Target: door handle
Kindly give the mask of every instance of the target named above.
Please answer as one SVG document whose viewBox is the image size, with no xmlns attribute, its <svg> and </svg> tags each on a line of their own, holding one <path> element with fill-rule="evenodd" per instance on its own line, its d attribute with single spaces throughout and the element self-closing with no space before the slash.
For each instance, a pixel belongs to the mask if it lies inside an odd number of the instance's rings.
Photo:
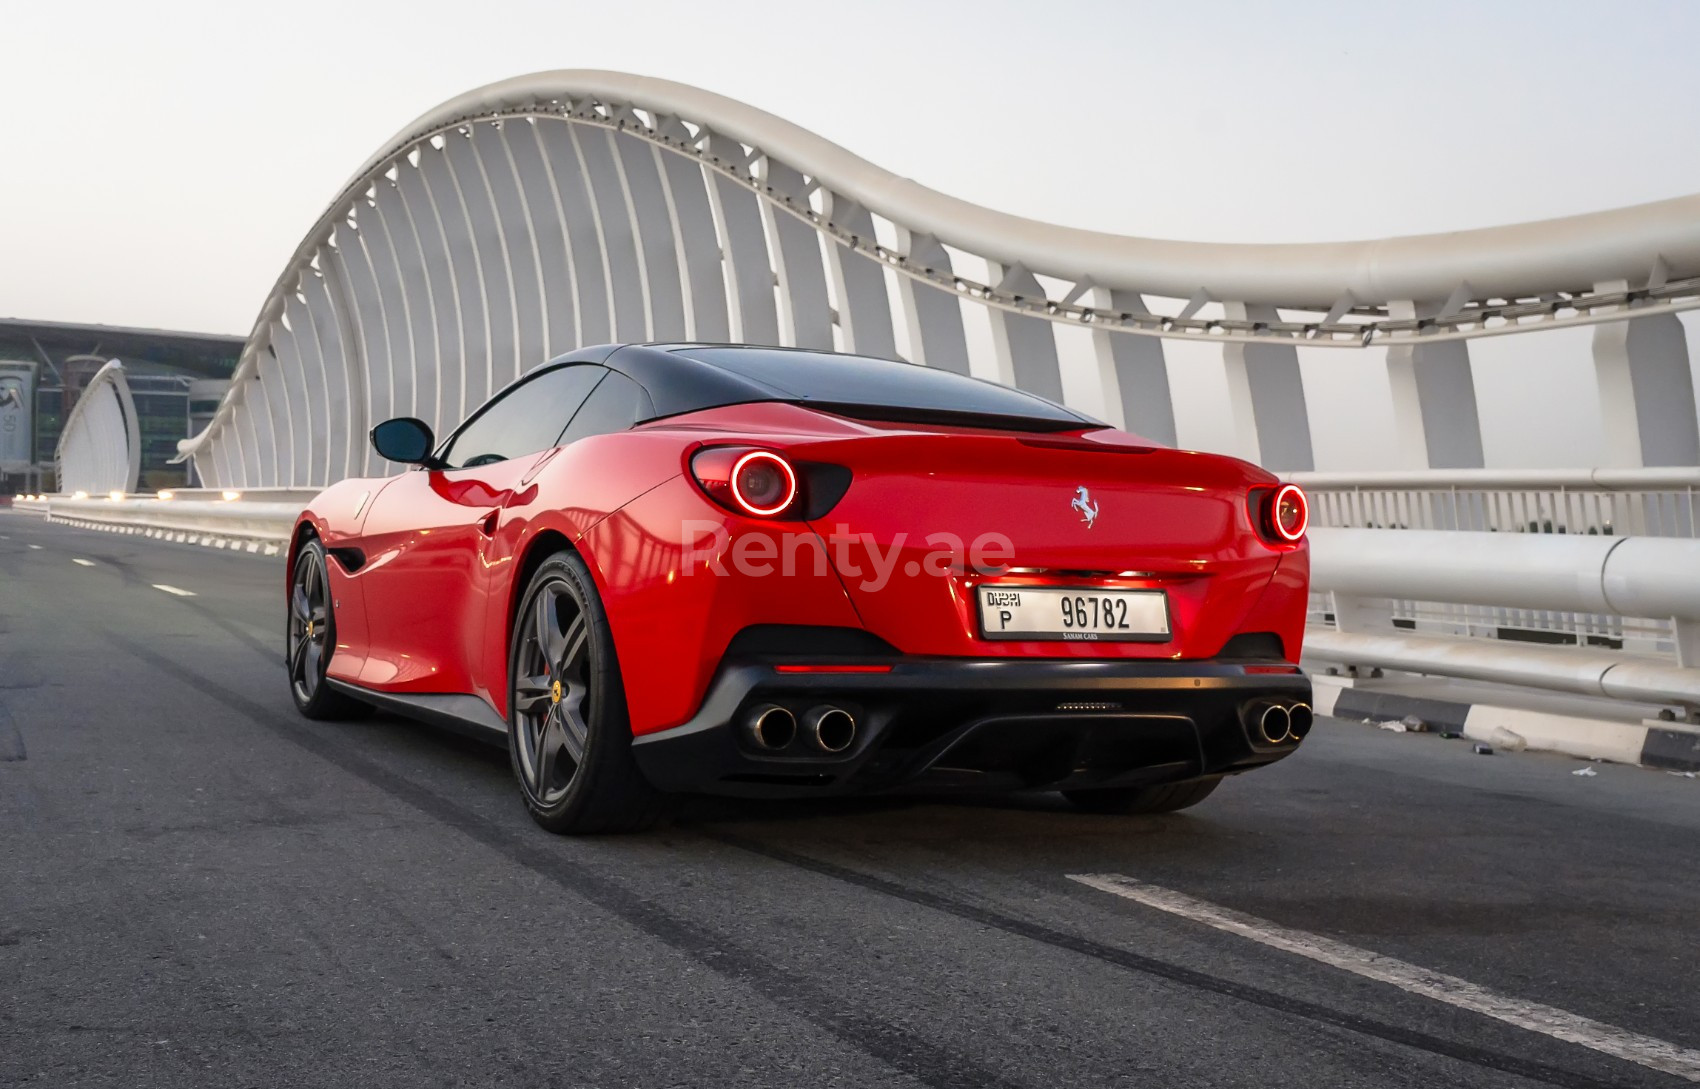
<svg viewBox="0 0 1700 1089">
<path fill-rule="evenodd" d="M 478 526 L 481 533 L 487 537 L 492 536 L 495 532 L 500 511 L 499 509 L 491 511 L 479 521 Z"/>
</svg>

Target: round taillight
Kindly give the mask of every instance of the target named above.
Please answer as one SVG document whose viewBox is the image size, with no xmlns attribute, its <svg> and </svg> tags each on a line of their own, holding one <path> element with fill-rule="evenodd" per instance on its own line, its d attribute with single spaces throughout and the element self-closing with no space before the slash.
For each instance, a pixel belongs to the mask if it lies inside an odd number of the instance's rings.
<svg viewBox="0 0 1700 1089">
<path fill-rule="evenodd" d="M 1277 490 L 1271 502 L 1271 521 L 1276 534 L 1286 542 L 1296 542 L 1303 537 L 1308 526 L 1308 503 L 1302 490 L 1294 484 L 1286 484 Z"/>
<path fill-rule="evenodd" d="M 774 452 L 757 450 L 744 454 L 734 463 L 731 474 L 731 494 L 736 503 L 750 514 L 766 517 L 778 514 L 790 507 L 797 497 L 797 480 L 795 472 L 787 461 Z"/>
</svg>

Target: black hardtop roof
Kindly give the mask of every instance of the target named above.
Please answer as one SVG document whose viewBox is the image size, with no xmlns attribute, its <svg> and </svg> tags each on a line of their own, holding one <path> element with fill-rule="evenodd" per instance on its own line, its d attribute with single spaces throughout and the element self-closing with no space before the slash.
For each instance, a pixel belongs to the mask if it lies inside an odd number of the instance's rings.
<svg viewBox="0 0 1700 1089">
<path fill-rule="evenodd" d="M 572 362 L 600 363 L 636 381 L 650 395 L 656 419 L 723 405 L 770 401 L 790 402 L 863 418 L 1049 430 L 1068 430 L 1106 425 L 1044 398 L 995 383 L 924 366 L 868 356 L 804 349 L 728 344 L 661 342 L 587 347 L 550 361 L 545 367 Z"/>
</svg>

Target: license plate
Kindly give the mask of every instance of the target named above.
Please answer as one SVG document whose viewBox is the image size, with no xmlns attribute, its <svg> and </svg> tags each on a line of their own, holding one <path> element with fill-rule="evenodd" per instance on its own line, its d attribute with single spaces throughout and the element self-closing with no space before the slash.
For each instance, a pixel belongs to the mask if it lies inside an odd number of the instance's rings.
<svg viewBox="0 0 1700 1089">
<path fill-rule="evenodd" d="M 1168 641 L 1171 633 L 1165 592 L 1158 590 L 1114 590 L 1086 588 L 984 586 L 977 588 L 982 635 L 987 639 L 1050 639 L 1068 641 Z"/>
</svg>

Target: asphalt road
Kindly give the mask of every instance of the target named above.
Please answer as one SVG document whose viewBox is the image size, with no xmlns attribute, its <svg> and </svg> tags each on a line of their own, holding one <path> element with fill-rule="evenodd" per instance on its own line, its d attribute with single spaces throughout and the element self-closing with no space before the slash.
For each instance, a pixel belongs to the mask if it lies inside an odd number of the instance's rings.
<svg viewBox="0 0 1700 1089">
<path fill-rule="evenodd" d="M 577 841 L 546 835 L 525 817 L 503 752 L 394 718 L 320 725 L 294 715 L 281 666 L 280 561 L 61 527 L 0 511 L 0 1085 L 251 1086 L 1360 1086 L 1681 1085 L 1700 1044 L 1700 781 L 1615 765 L 1579 778 L 1577 761 L 1532 754 L 1473 756 L 1467 744 L 1324 720 L 1295 759 L 1228 783 L 1196 811 L 1163 818 L 1093 818 L 1043 798 L 1014 803 L 909 800 L 807 805 L 693 802 L 658 832 Z M 1119 874 L 1169 910 L 1070 879 L 1079 874 Z M 1487 989 L 1492 1017 L 1435 972 Z M 1341 968 L 1340 948 L 1390 972 Z"/>
</svg>

